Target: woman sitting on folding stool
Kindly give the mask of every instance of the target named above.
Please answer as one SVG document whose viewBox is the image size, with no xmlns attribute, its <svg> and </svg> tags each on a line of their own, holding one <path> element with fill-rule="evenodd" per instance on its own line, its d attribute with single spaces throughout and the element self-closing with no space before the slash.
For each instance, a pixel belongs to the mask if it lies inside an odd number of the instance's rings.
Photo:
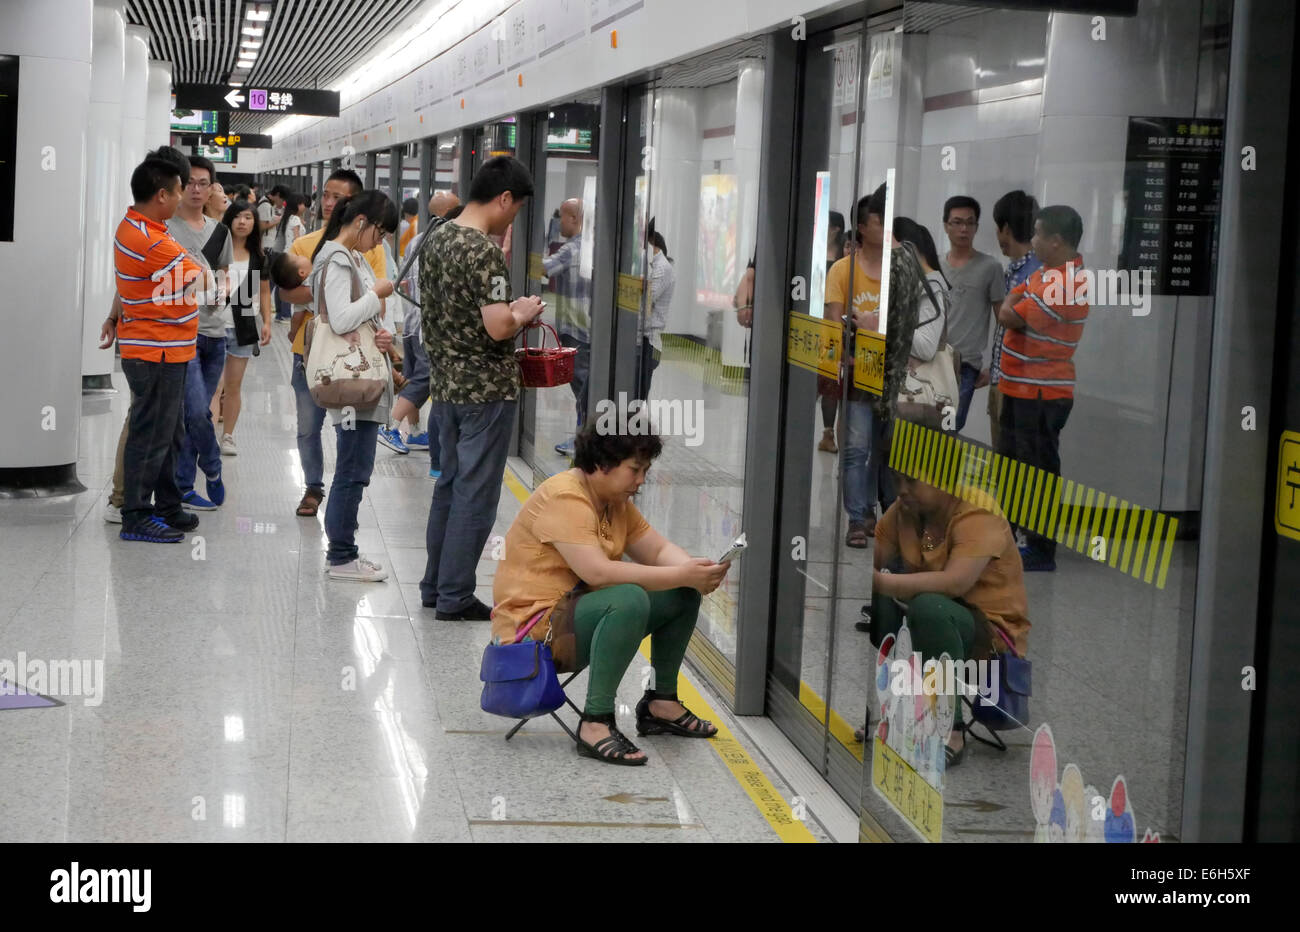
<svg viewBox="0 0 1300 932">
<path fill-rule="evenodd" d="M 905 615 L 914 648 L 926 662 L 947 653 L 952 661 L 989 659 L 993 652 L 1014 649 L 1016 656 L 1025 657 L 1029 627 L 1022 563 L 1010 526 L 990 497 L 973 490 L 962 490 L 967 498 L 986 500 L 984 508 L 894 470 L 898 496 L 877 525 L 875 536 L 871 639 L 877 648 L 888 634 L 898 635 Z M 961 703 L 956 702 L 953 728 L 946 746 L 946 766 L 956 766 L 964 759 L 966 738 Z"/>
<path fill-rule="evenodd" d="M 676 690 L 679 669 L 695 626 L 702 596 L 717 588 L 731 565 L 691 556 L 651 528 L 632 501 L 663 445 L 657 435 L 601 435 L 590 421 L 575 437 L 575 467 L 544 481 L 522 507 L 504 540 L 505 557 L 495 574 L 492 634 L 496 643 L 514 643 L 517 631 L 541 611 L 546 613 L 528 635 L 534 640 L 546 640 L 555 621 L 552 647 L 561 673 L 590 667 L 587 697 L 578 732 L 577 753 L 609 764 L 644 765 L 647 757 L 618 730 L 614 716 L 616 690 L 647 634 L 651 638 L 654 681 L 635 709 L 638 735 L 668 734 L 709 739 L 718 732 L 712 724 L 696 717 L 678 701 Z"/>
</svg>

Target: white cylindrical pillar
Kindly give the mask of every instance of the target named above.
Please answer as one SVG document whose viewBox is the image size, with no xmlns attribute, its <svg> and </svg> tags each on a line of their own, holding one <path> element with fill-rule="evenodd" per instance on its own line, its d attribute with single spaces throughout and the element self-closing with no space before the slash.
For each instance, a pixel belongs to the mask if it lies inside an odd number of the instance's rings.
<svg viewBox="0 0 1300 932">
<path fill-rule="evenodd" d="M 114 276 L 113 231 L 129 203 L 121 198 L 123 169 L 121 162 L 122 94 L 125 75 L 126 25 L 123 0 L 96 0 L 94 7 L 93 55 L 90 88 L 91 109 L 87 130 L 87 192 L 81 368 L 83 390 L 110 390 L 114 353 L 98 348 L 100 325 L 108 314 L 115 291 Z"/>
<path fill-rule="evenodd" d="M 170 143 L 170 133 L 172 86 L 172 63 L 150 59 L 148 63 L 148 84 L 146 110 L 146 122 L 145 145 L 147 151 Z"/>
<path fill-rule="evenodd" d="M 131 202 L 129 187 L 130 173 L 142 160 L 148 149 L 145 144 L 145 127 L 148 87 L 149 32 L 145 27 L 128 25 L 126 29 L 124 82 L 122 94 L 121 147 L 120 200 L 124 207 Z"/>
<path fill-rule="evenodd" d="M 83 244 L 92 51 L 93 0 L 8 0 L 0 6 L 0 31 L 6 56 L 16 57 L 17 87 L 2 104 L 16 111 L 15 159 L 0 170 L 12 174 L 15 227 L 11 239 L 0 242 L 0 278 L 5 284 L 0 306 L 13 326 L 6 361 L 0 373 L 0 493 L 1 497 L 66 494 L 84 490 L 77 477 L 81 390 L 80 377 Z"/>
</svg>

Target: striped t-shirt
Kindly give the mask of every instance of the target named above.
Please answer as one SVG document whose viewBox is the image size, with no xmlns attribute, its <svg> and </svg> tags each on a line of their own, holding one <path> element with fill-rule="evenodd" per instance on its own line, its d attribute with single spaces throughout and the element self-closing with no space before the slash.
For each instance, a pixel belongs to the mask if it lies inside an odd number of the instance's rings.
<svg viewBox="0 0 1300 932">
<path fill-rule="evenodd" d="M 194 357 L 199 311 L 193 297 L 186 303 L 184 291 L 203 271 L 168 233 L 165 225 L 152 220 L 129 208 L 116 233 L 114 245 L 117 290 L 122 304 L 122 316 L 117 329 L 117 338 L 122 358 L 161 362 L 187 362 Z"/>
<path fill-rule="evenodd" d="M 1007 328 L 1003 339 L 1000 388 L 1003 395 L 1024 399 L 1052 400 L 1074 398 L 1075 369 L 1072 359 L 1082 335 L 1088 312 L 1088 280 L 1081 255 L 1061 266 L 1039 269 L 1009 292 L 1015 301 L 1011 308 L 1026 325 L 1021 329 Z"/>
</svg>

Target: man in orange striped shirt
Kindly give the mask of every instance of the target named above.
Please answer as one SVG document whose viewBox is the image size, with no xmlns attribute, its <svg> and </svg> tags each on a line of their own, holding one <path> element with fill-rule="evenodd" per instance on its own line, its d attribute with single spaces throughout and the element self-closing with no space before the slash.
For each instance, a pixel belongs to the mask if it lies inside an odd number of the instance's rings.
<svg viewBox="0 0 1300 932">
<path fill-rule="evenodd" d="M 1075 371 L 1072 359 L 1081 338 L 1088 311 L 1087 277 L 1077 248 L 1082 236 L 1082 219 L 1072 207 L 1057 205 L 1043 208 L 1038 214 L 1031 243 L 1034 254 L 1042 260 L 1042 267 L 1008 294 L 998 312 L 998 322 L 1007 328 L 1002 343 L 1000 388 L 1004 399 L 999 425 L 1005 447 L 1015 459 L 1060 476 L 1059 437 L 1073 406 Z M 1054 571 L 1055 540 L 1026 530 L 1026 546 L 1020 548 L 1025 571 Z"/>
<path fill-rule="evenodd" d="M 168 233 L 165 223 L 174 213 L 182 197 L 185 167 L 155 151 L 136 167 L 130 180 L 134 202 L 117 228 L 114 244 L 117 288 L 123 312 L 117 331 L 123 371 L 133 395 L 124 458 L 125 499 L 122 510 L 121 539 L 159 543 L 177 543 L 199 523 L 197 517 L 184 511 L 175 477 L 177 456 L 184 430 L 181 414 L 187 364 L 194 356 L 199 316 L 194 290 L 211 288 L 203 270 Z"/>
</svg>

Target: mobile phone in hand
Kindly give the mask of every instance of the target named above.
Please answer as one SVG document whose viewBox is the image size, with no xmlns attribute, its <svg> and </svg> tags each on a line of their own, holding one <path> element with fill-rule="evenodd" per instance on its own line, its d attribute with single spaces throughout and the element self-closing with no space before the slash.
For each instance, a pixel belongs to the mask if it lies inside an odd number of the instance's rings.
<svg viewBox="0 0 1300 932">
<path fill-rule="evenodd" d="M 743 551 L 747 548 L 747 542 L 743 531 L 736 539 L 731 546 L 716 562 L 719 564 L 730 562 L 738 558 Z"/>
</svg>

